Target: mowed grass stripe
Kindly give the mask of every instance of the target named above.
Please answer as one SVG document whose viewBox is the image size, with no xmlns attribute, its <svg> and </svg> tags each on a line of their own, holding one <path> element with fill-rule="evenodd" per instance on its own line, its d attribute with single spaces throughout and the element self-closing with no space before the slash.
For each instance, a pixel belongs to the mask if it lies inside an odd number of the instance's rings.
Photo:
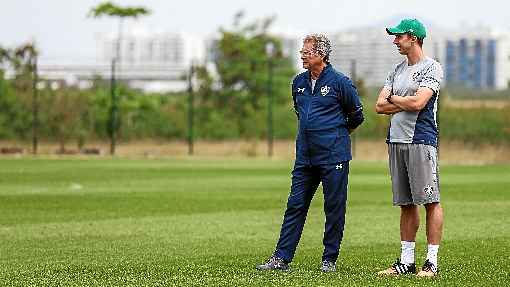
<svg viewBox="0 0 510 287">
<path fill-rule="evenodd" d="M 415 278 L 385 279 L 376 278 L 374 272 L 386 266 L 398 256 L 398 208 L 392 207 L 389 180 L 385 163 L 352 163 L 347 222 L 338 273 L 325 275 L 316 271 L 320 260 L 323 228 L 322 193 L 318 191 L 312 205 L 291 274 L 254 272 L 254 265 L 265 259 L 273 249 L 277 239 L 290 183 L 291 162 L 250 160 L 217 161 L 187 160 L 173 161 L 91 160 L 0 160 L 0 285 L 29 286 L 150 286 L 159 285 L 182 286 L 305 286 L 333 285 L 338 286 L 409 286 L 435 285 L 508 286 L 510 226 L 507 219 L 510 213 L 508 166 L 441 166 L 445 228 L 444 241 L 440 249 L 441 275 L 437 280 L 420 281 Z M 425 254 L 424 226 L 421 227 L 417 244 L 417 257 L 420 265 Z"/>
<path fill-rule="evenodd" d="M 253 269 L 254 259 L 260 257 L 259 253 L 234 245 L 221 255 L 202 254 L 185 256 L 166 256 L 164 246 L 152 247 L 149 252 L 133 256 L 119 245 L 113 256 L 105 257 L 103 261 L 94 260 L 97 256 L 78 256 L 82 260 L 41 263 L 22 269 L 18 265 L 3 267 L 0 282 L 10 286 L 150 286 L 158 285 L 173 286 L 350 286 L 508 286 L 508 270 L 503 268 L 509 263 L 499 253 L 510 253 L 504 239 L 482 241 L 447 241 L 443 242 L 441 273 L 437 279 L 418 279 L 413 276 L 403 276 L 399 278 L 379 278 L 375 275 L 376 271 L 387 266 L 385 258 L 392 258 L 394 246 L 378 244 L 373 244 L 368 247 L 352 247 L 342 255 L 338 264 L 338 272 L 331 274 L 323 274 L 318 271 L 319 249 L 302 248 L 293 264 L 293 271 L 289 273 L 260 273 Z M 483 255 L 479 253 L 473 253 L 478 247 L 486 250 Z M 73 251 L 68 255 L 73 257 Z"/>
</svg>

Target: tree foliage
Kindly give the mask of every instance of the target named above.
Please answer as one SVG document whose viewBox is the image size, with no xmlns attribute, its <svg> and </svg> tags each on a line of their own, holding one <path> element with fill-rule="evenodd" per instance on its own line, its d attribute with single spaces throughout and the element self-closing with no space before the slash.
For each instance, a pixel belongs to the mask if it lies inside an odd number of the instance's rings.
<svg viewBox="0 0 510 287">
<path fill-rule="evenodd" d="M 33 43 L 26 43 L 12 49 L 8 48 L 0 47 L 0 115 L 0 124 L 10 125 L 11 128 L 4 130 L 0 135 L 9 136 L 15 135 L 21 138 L 27 138 L 31 130 L 31 122 L 32 118 L 31 111 L 33 84 L 33 75 L 35 59 L 38 53 L 37 49 Z M 5 74 L 6 70 L 10 70 L 13 75 L 11 80 L 5 80 Z"/>
<path fill-rule="evenodd" d="M 89 12 L 89 16 L 96 18 L 104 16 L 116 17 L 127 18 L 125 17 L 133 18 L 137 18 L 137 17 L 150 14 L 150 10 L 144 7 L 122 7 L 115 4 L 111 2 L 103 2 L 92 8 Z"/>
<path fill-rule="evenodd" d="M 288 106 L 289 115 L 291 113 L 290 80 L 295 73 L 290 56 L 283 54 L 283 45 L 281 39 L 269 33 L 269 29 L 274 21 L 274 17 L 259 19 L 252 22 L 244 23 L 244 12 L 239 12 L 235 17 L 231 28 L 220 28 L 220 39 L 215 43 L 215 56 L 214 63 L 219 89 L 213 89 L 214 80 L 205 69 L 198 69 L 197 72 L 202 84 L 198 90 L 199 99 L 198 104 L 200 112 L 199 130 L 205 137 L 212 129 L 203 127 L 213 122 L 223 121 L 228 125 L 228 129 L 213 132 L 224 134 L 225 137 L 236 136 L 247 138 L 264 137 L 267 129 L 268 86 L 270 83 L 275 107 L 283 105 Z M 274 45 L 274 51 L 272 55 L 268 54 L 266 50 L 267 45 Z"/>
</svg>

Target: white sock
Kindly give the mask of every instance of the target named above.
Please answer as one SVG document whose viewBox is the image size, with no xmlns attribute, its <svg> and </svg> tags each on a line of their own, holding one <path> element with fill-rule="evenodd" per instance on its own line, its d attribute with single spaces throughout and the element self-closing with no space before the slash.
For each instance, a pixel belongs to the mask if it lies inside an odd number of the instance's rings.
<svg viewBox="0 0 510 287">
<path fill-rule="evenodd" d="M 438 266 L 437 261 L 437 257 L 439 246 L 439 245 L 428 244 L 428 250 L 426 259 L 430 261 L 432 263 L 437 267 Z"/>
<path fill-rule="evenodd" d="M 407 241 L 401 241 L 401 253 L 400 262 L 404 264 L 411 264 L 415 262 L 415 242 Z"/>
</svg>

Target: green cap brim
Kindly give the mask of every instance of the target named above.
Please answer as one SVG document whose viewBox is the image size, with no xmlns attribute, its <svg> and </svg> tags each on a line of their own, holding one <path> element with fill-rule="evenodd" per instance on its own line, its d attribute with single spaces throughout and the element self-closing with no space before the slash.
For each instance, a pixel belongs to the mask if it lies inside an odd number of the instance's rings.
<svg viewBox="0 0 510 287">
<path fill-rule="evenodd" d="M 387 33 L 390 35 L 397 35 L 406 33 L 406 31 L 404 31 L 396 27 L 391 27 L 393 28 L 386 28 Z"/>
</svg>

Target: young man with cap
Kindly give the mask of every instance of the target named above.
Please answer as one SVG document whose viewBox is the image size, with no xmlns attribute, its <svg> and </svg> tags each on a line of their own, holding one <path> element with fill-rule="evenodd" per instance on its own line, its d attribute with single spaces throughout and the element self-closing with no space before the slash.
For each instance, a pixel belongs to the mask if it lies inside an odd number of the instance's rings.
<svg viewBox="0 0 510 287">
<path fill-rule="evenodd" d="M 425 27 L 417 19 L 404 19 L 395 27 L 385 29 L 387 33 L 395 36 L 393 43 L 406 58 L 390 72 L 380 93 L 376 105 L 376 113 L 392 115 L 387 138 L 389 158 L 389 166 L 392 182 L 393 204 L 400 207 L 401 212 L 400 219 L 401 254 L 399 259 L 389 268 L 378 272 L 379 275 L 396 275 L 410 273 L 416 273 L 416 268 L 414 255 L 416 234 L 419 227 L 419 205 L 424 205 L 426 210 L 426 233 L 428 245 L 427 256 L 422 268 L 416 275 L 420 277 L 434 277 L 438 272 L 438 266 L 437 255 L 442 234 L 443 214 L 440 202 L 437 146 L 438 142 L 437 111 L 440 88 L 443 77 L 443 73 L 440 63 L 424 55 L 422 47 L 426 32 Z"/>
<path fill-rule="evenodd" d="M 349 78 L 334 69 L 329 62 L 331 47 L 329 39 L 323 35 L 313 34 L 305 37 L 300 53 L 304 68 L 308 70 L 296 76 L 291 84 L 295 110 L 298 118 L 298 132 L 296 142 L 296 158 L 292 176 L 292 183 L 278 243 L 274 252 L 267 262 L 257 266 L 257 270 L 288 270 L 301 236 L 310 204 L 318 186 L 322 182 L 324 198 L 325 228 L 323 240 L 324 249 L 320 271 L 327 272 L 335 271 L 344 229 L 349 163 L 351 159 L 350 132 L 360 125 L 364 119 L 360 100 L 356 88 Z"/>
</svg>

